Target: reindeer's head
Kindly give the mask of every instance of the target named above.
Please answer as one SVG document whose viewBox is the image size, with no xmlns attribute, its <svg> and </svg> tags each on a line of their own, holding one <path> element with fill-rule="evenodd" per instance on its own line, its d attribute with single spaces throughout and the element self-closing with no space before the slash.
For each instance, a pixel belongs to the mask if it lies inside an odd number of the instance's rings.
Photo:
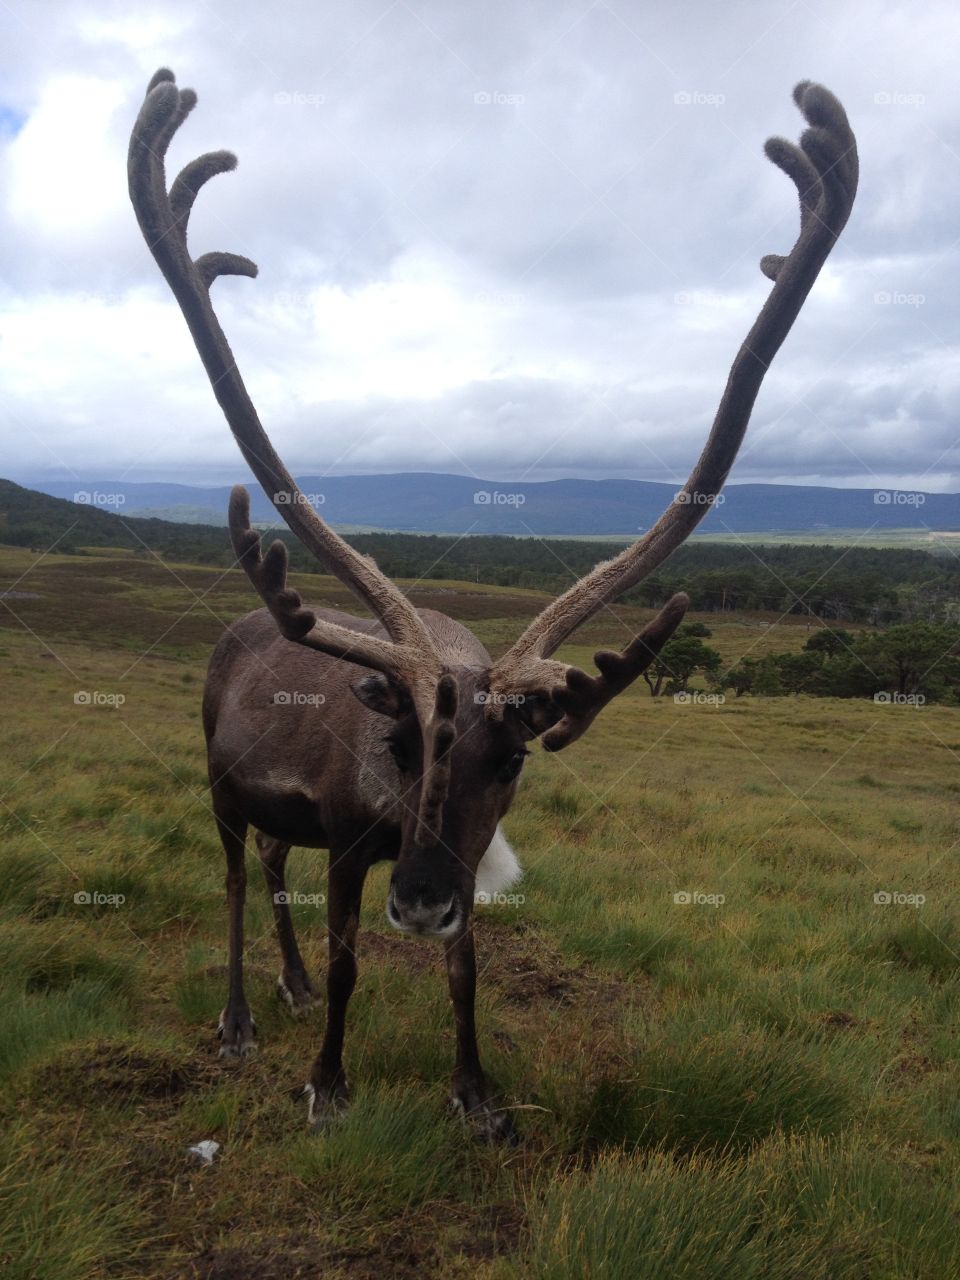
<svg viewBox="0 0 960 1280">
<path fill-rule="evenodd" d="M 443 672 L 436 685 L 434 741 L 424 769 L 424 732 L 410 696 L 397 696 L 384 675 L 369 675 L 351 686 L 363 705 L 392 719 L 384 738 L 398 772 L 397 791 L 401 798 L 401 845 L 388 896 L 387 915 L 393 926 L 403 931 L 444 936 L 456 934 L 471 911 L 478 865 L 493 841 L 497 825 L 513 801 L 532 734 L 521 708 L 511 708 L 498 720 L 488 715 L 489 683 L 486 671 L 461 667 Z"/>
<path fill-rule="evenodd" d="M 387 908 L 397 927 L 437 934 L 456 932 L 469 915 L 476 869 L 513 797 L 529 742 L 539 738 L 549 752 L 563 749 L 583 733 L 604 705 L 636 679 L 672 635 L 689 602 L 680 594 L 620 653 L 598 651 L 594 676 L 552 658 L 573 631 L 654 570 L 692 531 L 720 491 L 740 446 L 759 387 L 849 215 L 859 176 L 855 142 L 842 107 L 826 89 L 804 81 L 794 96 L 810 125 L 798 147 L 778 138 L 767 142 L 767 155 L 794 180 L 800 196 L 801 232 L 788 257 L 765 256 L 760 268 L 775 283 L 735 360 L 706 445 L 685 486 L 651 531 L 612 560 L 599 565 L 544 610 L 509 651 L 491 666 L 453 663 L 405 596 L 373 564 L 343 541 L 312 509 L 273 449 L 251 402 L 210 302 L 209 288 L 220 274 L 257 275 L 256 265 L 238 255 L 211 252 L 193 261 L 186 244 L 187 222 L 196 194 L 209 177 L 235 168 L 236 158 L 226 151 L 208 154 L 188 163 L 167 192 L 163 160 L 171 138 L 196 102 L 195 93 L 177 88 L 171 71 L 154 75 L 132 136 L 129 155 L 129 190 L 144 237 L 179 303 L 221 406 L 248 464 L 293 532 L 380 620 L 384 634 L 353 630 L 316 617 L 286 583 L 287 552 L 278 540 L 261 556 L 259 535 L 250 527 L 248 494 L 240 487 L 231 495 L 230 528 L 238 558 L 287 639 L 368 669 L 352 686 L 361 703 L 387 720 L 386 735 L 403 783 L 402 843 Z"/>
</svg>

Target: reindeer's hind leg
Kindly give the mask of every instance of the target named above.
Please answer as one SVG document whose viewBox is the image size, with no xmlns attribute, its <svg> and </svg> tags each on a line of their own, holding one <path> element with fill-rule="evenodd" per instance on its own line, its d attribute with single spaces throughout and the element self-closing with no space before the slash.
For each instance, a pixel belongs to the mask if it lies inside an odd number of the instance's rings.
<svg viewBox="0 0 960 1280">
<path fill-rule="evenodd" d="M 256 844 L 273 910 L 277 936 L 282 956 L 283 968 L 277 982 L 277 993 L 295 1016 L 306 1011 L 317 1002 L 317 995 L 307 973 L 297 942 L 292 920 L 284 875 L 286 859 L 291 846 L 257 831 Z"/>
<path fill-rule="evenodd" d="M 255 1024 L 243 990 L 243 947 L 246 876 L 245 865 L 245 844 L 248 824 L 229 803 L 223 794 L 215 785 L 212 789 L 213 810 L 227 862 L 226 884 L 229 916 L 229 990 L 227 1003 L 221 1015 L 218 1030 L 221 1042 L 219 1054 L 221 1058 L 242 1057 L 256 1051 Z"/>
</svg>

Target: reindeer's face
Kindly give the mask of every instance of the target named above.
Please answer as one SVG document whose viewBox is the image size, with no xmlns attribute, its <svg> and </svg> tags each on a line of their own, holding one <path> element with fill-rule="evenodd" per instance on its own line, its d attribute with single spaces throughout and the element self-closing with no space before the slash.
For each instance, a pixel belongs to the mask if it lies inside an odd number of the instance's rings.
<svg viewBox="0 0 960 1280">
<path fill-rule="evenodd" d="M 416 839 L 424 769 L 422 736 L 419 721 L 408 701 L 389 688 L 385 678 L 371 675 L 351 686 L 355 694 L 367 707 L 391 718 L 384 737 L 398 770 L 403 800 L 400 849 L 387 900 L 387 917 L 395 928 L 420 935 L 447 936 L 457 933 L 470 913 L 478 864 L 490 846 L 498 824 L 513 802 L 528 749 L 528 743 L 561 715 L 558 709 L 546 708 L 539 699 L 527 706 L 522 698 L 504 707 L 502 716 L 490 716 L 485 673 L 464 670 L 454 673 L 458 692 L 455 737 L 449 751 L 450 777 L 438 830 L 430 840 Z"/>
</svg>

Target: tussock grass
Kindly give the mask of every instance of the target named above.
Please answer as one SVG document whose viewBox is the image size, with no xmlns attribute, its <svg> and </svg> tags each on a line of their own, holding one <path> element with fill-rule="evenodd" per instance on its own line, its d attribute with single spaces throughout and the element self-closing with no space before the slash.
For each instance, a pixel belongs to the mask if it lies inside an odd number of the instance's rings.
<svg viewBox="0 0 960 1280">
<path fill-rule="evenodd" d="M 302 1136 L 289 1153 L 291 1171 L 332 1204 L 385 1215 L 437 1198 L 470 1199 L 470 1157 L 464 1158 L 462 1125 L 455 1118 L 445 1115 L 438 1097 L 430 1097 L 408 1085 L 367 1088 L 343 1118 L 335 1120 L 318 1141 L 311 1135 Z"/>
<path fill-rule="evenodd" d="M 126 1183 L 114 1157 L 79 1168 L 69 1154 L 46 1150 L 43 1135 L 21 1125 L 0 1136 L 0 1248 L 5 1280 L 89 1280 L 109 1267 L 116 1276 L 133 1276 L 128 1260 L 147 1245 L 142 1207 Z"/>
<path fill-rule="evenodd" d="M 936 1182 L 921 1170 L 901 1167 L 862 1143 L 775 1137 L 741 1161 L 696 1156 L 683 1160 L 660 1150 L 632 1159 L 613 1154 L 551 1187 L 530 1205 L 533 1244 L 526 1274 L 539 1280 L 577 1280 L 584 1276 L 612 1276 L 656 1280 L 666 1276 L 748 1280 L 862 1280 L 954 1275 L 960 1266 L 960 1245 L 951 1224 L 958 1206 L 955 1188 Z"/>
</svg>

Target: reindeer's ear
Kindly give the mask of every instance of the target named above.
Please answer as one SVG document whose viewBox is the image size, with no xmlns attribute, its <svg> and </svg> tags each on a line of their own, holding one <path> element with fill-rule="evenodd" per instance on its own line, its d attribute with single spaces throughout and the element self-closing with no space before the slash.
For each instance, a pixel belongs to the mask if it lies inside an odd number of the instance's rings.
<svg viewBox="0 0 960 1280">
<path fill-rule="evenodd" d="M 351 690 L 355 696 L 367 709 L 397 720 L 412 710 L 412 701 L 406 689 L 401 685 L 390 680 L 382 673 L 372 673 L 350 685 Z"/>
<path fill-rule="evenodd" d="M 538 738 L 560 721 L 564 713 L 558 704 L 545 693 L 534 693 L 518 698 L 514 705 L 514 712 L 524 734 L 529 739 Z"/>
</svg>

